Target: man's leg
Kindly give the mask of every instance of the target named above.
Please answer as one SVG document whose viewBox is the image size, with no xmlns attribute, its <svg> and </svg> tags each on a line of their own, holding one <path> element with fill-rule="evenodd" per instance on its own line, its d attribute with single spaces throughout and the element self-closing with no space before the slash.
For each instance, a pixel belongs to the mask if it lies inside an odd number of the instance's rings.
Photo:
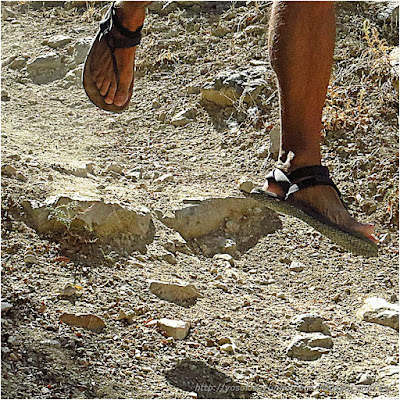
<svg viewBox="0 0 400 400">
<path fill-rule="evenodd" d="M 321 164 L 320 143 L 322 123 L 321 118 L 331 71 L 334 46 L 335 42 L 335 25 L 334 6 L 333 2 L 283 2 L 274 3 L 270 24 L 270 53 L 271 63 L 277 75 L 279 87 L 281 114 L 282 140 L 281 160 L 291 151 L 295 155 L 291 163 L 289 172 L 302 167 Z M 367 236 L 373 233 L 373 225 L 361 224 L 354 220 L 344 208 L 334 189 L 328 186 L 317 186 L 301 190 L 293 194 L 294 198 L 314 208 L 334 222 L 349 229 L 358 231 Z M 278 194 L 279 188 L 271 182 L 266 182 L 264 189 Z"/>
<path fill-rule="evenodd" d="M 134 78 L 134 67 L 136 47 L 124 49 L 116 49 L 115 52 L 120 78 L 118 86 L 114 72 L 112 60 L 107 44 L 104 43 L 96 49 L 99 55 L 95 58 L 99 61 L 92 67 L 92 76 L 101 95 L 105 97 L 105 103 L 121 106 L 125 104 L 128 98 L 129 88 Z M 125 28 L 134 31 L 143 24 L 145 17 L 145 10 L 147 5 L 152 2 L 146 1 L 118 1 L 116 4 L 117 9 L 116 13 Z"/>
</svg>

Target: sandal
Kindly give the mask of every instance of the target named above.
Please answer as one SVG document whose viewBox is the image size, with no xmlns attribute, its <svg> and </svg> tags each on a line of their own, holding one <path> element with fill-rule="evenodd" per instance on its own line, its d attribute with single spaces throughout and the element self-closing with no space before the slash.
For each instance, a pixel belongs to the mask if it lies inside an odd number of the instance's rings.
<svg viewBox="0 0 400 400">
<path fill-rule="evenodd" d="M 298 218 L 305 222 L 343 248 L 356 254 L 368 257 L 373 257 L 377 256 L 378 250 L 378 246 L 371 240 L 357 232 L 349 230 L 336 224 L 312 208 L 304 204 L 293 199 L 292 194 L 305 188 L 321 185 L 328 185 L 334 188 L 341 198 L 339 190 L 329 176 L 329 172 L 327 167 L 317 165 L 298 169 L 288 174 L 280 169 L 276 169 L 269 173 L 266 178 L 276 183 L 286 195 L 280 196 L 273 193 L 265 191 L 260 187 L 256 187 L 251 191 L 250 196 L 263 203 L 268 207 L 280 213 Z"/>
<path fill-rule="evenodd" d="M 99 43 L 104 40 L 108 46 L 112 58 L 114 74 L 119 85 L 119 74 L 115 54 L 115 50 L 119 48 L 129 48 L 137 46 L 140 43 L 142 26 L 135 31 L 131 31 L 123 26 L 116 14 L 115 2 L 114 2 L 107 12 L 104 18 L 100 23 L 99 30 L 93 42 L 86 58 L 83 73 L 83 85 L 86 93 L 93 104 L 106 111 L 119 112 L 124 111 L 129 105 L 133 89 L 133 79 L 129 91 L 129 97 L 127 101 L 124 105 L 120 106 L 113 104 L 107 104 L 104 99 L 92 78 L 91 69 L 91 64 L 93 60 L 93 55 Z M 114 32 L 118 32 L 117 36 Z"/>
</svg>

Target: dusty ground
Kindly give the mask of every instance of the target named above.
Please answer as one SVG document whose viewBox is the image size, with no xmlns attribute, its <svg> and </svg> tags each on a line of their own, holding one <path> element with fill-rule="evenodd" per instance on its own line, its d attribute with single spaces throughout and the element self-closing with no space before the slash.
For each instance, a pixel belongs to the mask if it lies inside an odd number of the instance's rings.
<svg viewBox="0 0 400 400">
<path fill-rule="evenodd" d="M 374 223 L 381 242 L 378 258 L 367 259 L 344 252 L 305 224 L 288 217 L 281 217 L 282 227 L 264 238 L 234 261 L 235 279 L 225 278 L 225 288 L 218 287 L 212 259 L 200 254 L 176 254 L 176 265 L 159 259 L 163 240 L 173 233 L 157 220 L 155 210 L 167 212 L 187 198 L 238 196 L 237 181 L 244 176 L 258 183 L 263 180 L 265 160 L 257 157 L 257 150 L 268 141 L 268 130 L 279 123 L 276 84 L 268 62 L 266 32 L 270 3 L 233 4 L 220 2 L 217 6 L 183 4 L 148 14 L 138 58 L 135 92 L 128 112 L 115 116 L 94 108 L 85 96 L 78 79 L 66 78 L 66 72 L 82 67 L 71 59 L 77 40 L 93 36 L 106 3 L 71 9 L 60 4 L 16 2 L 1 5 L 8 10 L 2 22 L 2 165 L 9 164 L 26 177 L 26 181 L 2 174 L 2 298 L 14 306 L 2 316 L 2 397 L 7 398 L 128 398 L 174 398 L 227 396 L 217 388 L 230 387 L 230 397 L 392 397 L 399 395 L 396 380 L 378 380 L 376 372 L 387 365 L 398 364 L 398 333 L 392 328 L 360 321 L 355 317 L 365 298 L 375 296 L 398 303 L 398 97 L 392 85 L 386 56 L 398 42 L 397 28 L 383 25 L 376 16 L 383 6 L 376 3 L 337 3 L 338 28 L 333 77 L 324 113 L 323 162 L 329 167 L 352 213 L 361 221 Z M 104 257 L 81 258 L 85 245 L 38 235 L 28 224 L 19 204 L 26 198 L 40 201 L 60 193 L 90 196 L 127 205 L 146 206 L 153 212 L 157 235 L 145 254 L 124 254 L 112 249 L 104 249 Z M 244 105 L 219 109 L 201 102 L 200 87 L 220 70 L 239 70 L 255 63 L 266 62 L 268 83 L 254 117 Z M 316 361 L 299 361 L 288 357 L 284 351 L 296 333 L 288 324 L 292 317 L 307 312 L 315 312 L 327 321 L 333 336 L 334 349 Z M 157 298 L 147 290 L 147 278 L 172 281 L 178 277 L 195 284 L 203 296 L 192 307 L 183 307 Z M 146 326 L 146 321 L 162 317 L 190 320 L 193 326 L 187 339 L 168 344 L 160 333 Z M 90 312 L 103 318 L 108 327 L 100 334 L 58 323 L 61 312 Z M 63 59 L 57 74 L 33 79 L 24 65 L 39 55 L 53 51 Z M 190 106 L 197 111 L 196 120 L 183 127 L 175 127 L 169 122 L 176 113 Z M 206 347 L 207 341 L 230 336 L 237 346 L 236 354 L 222 353 L 217 345 Z M 80 296 L 74 304 L 56 297 L 68 283 L 79 286 Z M 135 182 L 127 174 L 107 173 L 108 164 L 115 163 L 127 171 L 141 166 L 142 178 Z M 53 50 L 42 42 L 58 33 L 71 36 L 71 43 Z M 94 162 L 94 174 L 84 179 L 67 172 L 87 162 Z M 120 310 L 136 312 L 132 325 L 115 320 Z M 365 371 L 376 378 L 371 385 L 356 384 Z M 30 265 L 23 260 L 27 249 L 34 251 L 38 262 Z M 306 266 L 302 272 L 291 272 L 287 265 L 297 260 Z M 157 183 L 154 179 L 165 173 L 173 173 L 173 181 Z M 10 68 L 10 56 L 22 58 L 21 65 Z M 203 382 L 212 385 L 214 392 L 199 388 Z M 378 37 L 374 41 L 373 28 L 377 28 Z"/>
</svg>

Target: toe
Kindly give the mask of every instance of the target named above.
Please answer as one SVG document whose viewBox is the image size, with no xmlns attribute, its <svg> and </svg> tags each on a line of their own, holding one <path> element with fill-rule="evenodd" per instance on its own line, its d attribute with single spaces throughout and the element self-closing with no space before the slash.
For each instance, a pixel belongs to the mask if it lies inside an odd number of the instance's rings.
<svg viewBox="0 0 400 400">
<path fill-rule="evenodd" d="M 105 98 L 105 102 L 108 104 L 113 104 L 117 87 L 115 80 L 113 80 L 110 85 L 108 91 L 107 95 Z"/>
<path fill-rule="evenodd" d="M 101 89 L 100 87 L 100 92 L 101 96 L 105 96 L 108 92 L 110 85 L 110 81 L 109 79 L 105 79 L 102 84 Z"/>
</svg>

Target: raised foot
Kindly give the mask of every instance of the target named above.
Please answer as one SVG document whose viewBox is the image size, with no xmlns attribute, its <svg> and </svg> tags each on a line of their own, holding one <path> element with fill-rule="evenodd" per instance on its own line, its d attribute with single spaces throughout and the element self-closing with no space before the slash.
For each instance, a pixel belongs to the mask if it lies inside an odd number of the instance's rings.
<svg viewBox="0 0 400 400">
<path fill-rule="evenodd" d="M 116 62 L 117 75 L 116 73 L 110 49 L 105 40 L 102 40 L 96 48 L 92 58 L 91 71 L 92 78 L 99 92 L 104 98 L 105 103 L 120 106 L 124 106 L 130 98 L 133 85 L 136 47 L 124 48 L 118 48 L 114 50 L 114 54 Z M 145 17 L 145 9 L 143 5 L 139 5 L 140 2 L 132 2 L 126 6 L 124 1 L 121 5 L 116 4 L 116 15 L 124 27 L 134 32 L 138 27 L 142 25 Z M 112 35 L 117 38 L 123 38 L 121 34 L 114 28 L 112 28 Z"/>
</svg>

